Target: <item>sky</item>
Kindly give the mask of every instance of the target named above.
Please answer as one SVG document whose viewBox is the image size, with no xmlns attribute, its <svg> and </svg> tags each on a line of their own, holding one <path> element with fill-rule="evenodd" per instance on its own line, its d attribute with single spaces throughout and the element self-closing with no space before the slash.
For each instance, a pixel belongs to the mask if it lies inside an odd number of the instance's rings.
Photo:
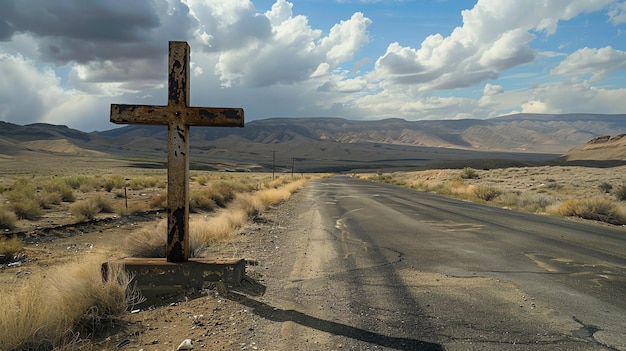
<svg viewBox="0 0 626 351">
<path fill-rule="evenodd" d="M 191 106 L 244 108 L 246 121 L 276 117 L 338 117 L 356 120 L 399 118 L 409 120 L 482 119 L 515 113 L 626 113 L 626 0 L 291 0 L 37 0 L 0 0 L 0 120 L 23 125 L 40 122 L 62 125 L 89 132 L 117 128 L 109 120 L 110 104 L 167 105 L 167 41 L 187 41 L 191 48 Z"/>
</svg>

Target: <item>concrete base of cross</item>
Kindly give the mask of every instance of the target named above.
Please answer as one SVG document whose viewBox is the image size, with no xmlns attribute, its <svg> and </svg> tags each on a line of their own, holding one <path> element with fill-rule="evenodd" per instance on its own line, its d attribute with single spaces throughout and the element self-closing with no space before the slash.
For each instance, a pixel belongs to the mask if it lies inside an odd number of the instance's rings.
<svg viewBox="0 0 626 351">
<path fill-rule="evenodd" d="M 112 262 L 107 262 L 102 265 L 103 276 L 107 277 L 106 273 L 112 264 L 121 264 L 134 278 L 132 283 L 141 293 L 146 300 L 133 308 L 146 308 L 150 306 L 161 306 L 189 298 L 199 297 L 204 289 L 214 287 L 216 283 L 220 282 L 227 286 L 241 286 L 245 279 L 245 270 L 246 262 L 242 259 L 211 259 L 195 258 L 185 262 L 177 263 L 167 262 L 165 258 L 128 258 Z"/>
</svg>

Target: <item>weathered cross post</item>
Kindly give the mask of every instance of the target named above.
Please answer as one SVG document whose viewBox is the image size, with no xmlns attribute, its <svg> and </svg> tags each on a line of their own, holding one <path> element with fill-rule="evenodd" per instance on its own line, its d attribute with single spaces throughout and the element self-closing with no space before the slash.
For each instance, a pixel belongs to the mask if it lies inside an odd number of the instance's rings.
<svg viewBox="0 0 626 351">
<path fill-rule="evenodd" d="M 168 262 L 184 262 L 188 260 L 190 252 L 189 247 L 189 126 L 244 127 L 244 116 L 243 109 L 236 108 L 189 107 L 189 70 L 190 49 L 188 43 L 171 41 L 169 45 L 168 88 L 168 106 L 128 105 L 111 104 L 110 122 L 118 124 L 168 125 L 168 157 L 167 220 L 167 253 L 166 258 Z"/>
</svg>

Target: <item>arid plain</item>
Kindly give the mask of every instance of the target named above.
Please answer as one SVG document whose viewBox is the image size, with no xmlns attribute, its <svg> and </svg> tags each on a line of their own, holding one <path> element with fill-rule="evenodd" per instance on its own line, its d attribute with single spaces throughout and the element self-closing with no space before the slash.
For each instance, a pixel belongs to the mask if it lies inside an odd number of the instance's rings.
<svg viewBox="0 0 626 351">
<path fill-rule="evenodd" d="M 39 142 L 35 151 L 18 152 L 0 157 L 0 197 L 4 236 L 3 248 L 11 248 L 10 239 L 15 233 L 21 240 L 16 250 L 4 254 L 0 270 L 0 286 L 4 303 L 21 301 L 20 309 L 51 310 L 55 312 L 77 309 L 66 300 L 54 300 L 55 294 L 63 293 L 54 277 L 67 277 L 63 282 L 94 279 L 93 270 L 87 273 L 80 269 L 89 266 L 97 267 L 101 262 L 134 255 L 141 250 L 153 250 L 155 243 L 141 244 L 153 240 L 162 248 L 166 234 L 162 227 L 166 171 L 154 155 L 143 160 L 141 153 L 123 156 L 89 152 L 82 148 L 46 150 Z M 348 173 L 368 180 L 379 181 L 508 208 L 547 215 L 566 216 L 574 221 L 594 220 L 608 226 L 624 228 L 626 236 L 625 166 L 618 155 L 610 164 L 589 162 L 589 158 L 578 157 L 579 162 L 549 162 L 547 156 L 536 162 L 529 162 L 533 155 L 524 155 L 522 161 L 502 159 L 507 153 L 497 153 L 497 159 L 469 159 L 464 151 L 440 150 L 445 154 L 441 164 L 422 165 L 418 171 L 401 170 L 412 160 L 386 160 L 377 164 L 382 167 L 363 174 L 357 170 Z M 106 350 L 121 349 L 172 350 L 186 337 L 212 349 L 255 349 L 258 340 L 270 337 L 262 334 L 259 317 L 251 315 L 248 308 L 224 296 L 219 288 L 205 290 L 202 298 L 147 310 L 95 313 L 92 306 L 78 312 L 77 322 L 68 324 L 63 337 L 53 341 L 40 330 L 58 321 L 45 314 L 39 319 L 29 321 L 2 319 L 3 330 L 23 340 L 0 346 L 9 350 L 56 347 L 61 350 Z M 195 208 L 191 220 L 204 228 L 224 227 L 221 233 L 198 247 L 200 254 L 211 257 L 244 258 L 256 263 L 259 259 L 270 260 L 273 245 L 294 202 L 298 201 L 297 188 L 310 176 L 297 171 L 292 175 L 288 162 L 273 175 L 265 160 L 264 173 L 233 171 L 232 163 L 213 164 L 212 171 L 194 169 L 191 174 L 192 204 Z M 242 220 L 235 223 L 229 214 L 236 211 L 231 207 L 236 200 L 265 190 L 282 193 L 278 196 L 265 194 L 268 203 L 249 203 Z M 328 156 L 310 161 L 314 169 L 322 169 L 326 161 L 329 171 L 346 165 L 345 159 L 335 163 Z M 262 265 L 247 268 L 251 276 L 262 281 L 264 272 Z M 347 144 L 341 151 L 349 153 L 358 150 Z M 16 205 L 31 197 L 31 207 Z M 401 150 L 404 146 L 392 145 L 386 152 Z M 132 245 L 133 238 L 141 238 L 139 247 Z M 593 153 L 599 158 L 601 151 L 596 147 Z M 430 149 L 429 156 L 436 155 L 439 151 Z M 23 292 L 33 292 L 28 300 Z M 279 144 L 263 149 L 279 148 Z"/>
</svg>

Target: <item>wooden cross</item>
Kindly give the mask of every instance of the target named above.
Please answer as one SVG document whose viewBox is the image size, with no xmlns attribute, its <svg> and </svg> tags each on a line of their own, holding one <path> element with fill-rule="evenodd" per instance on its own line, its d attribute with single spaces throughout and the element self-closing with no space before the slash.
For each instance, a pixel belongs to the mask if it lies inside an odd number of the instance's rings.
<svg viewBox="0 0 626 351">
<path fill-rule="evenodd" d="M 169 41 L 168 106 L 128 105 L 111 104 L 110 122 L 118 124 L 168 125 L 168 157 L 167 220 L 167 252 L 166 257 L 168 262 L 183 262 L 189 259 L 189 126 L 244 127 L 244 113 L 242 108 L 223 108 L 189 107 L 189 70 L 190 49 L 187 42 L 181 42 Z"/>
</svg>

